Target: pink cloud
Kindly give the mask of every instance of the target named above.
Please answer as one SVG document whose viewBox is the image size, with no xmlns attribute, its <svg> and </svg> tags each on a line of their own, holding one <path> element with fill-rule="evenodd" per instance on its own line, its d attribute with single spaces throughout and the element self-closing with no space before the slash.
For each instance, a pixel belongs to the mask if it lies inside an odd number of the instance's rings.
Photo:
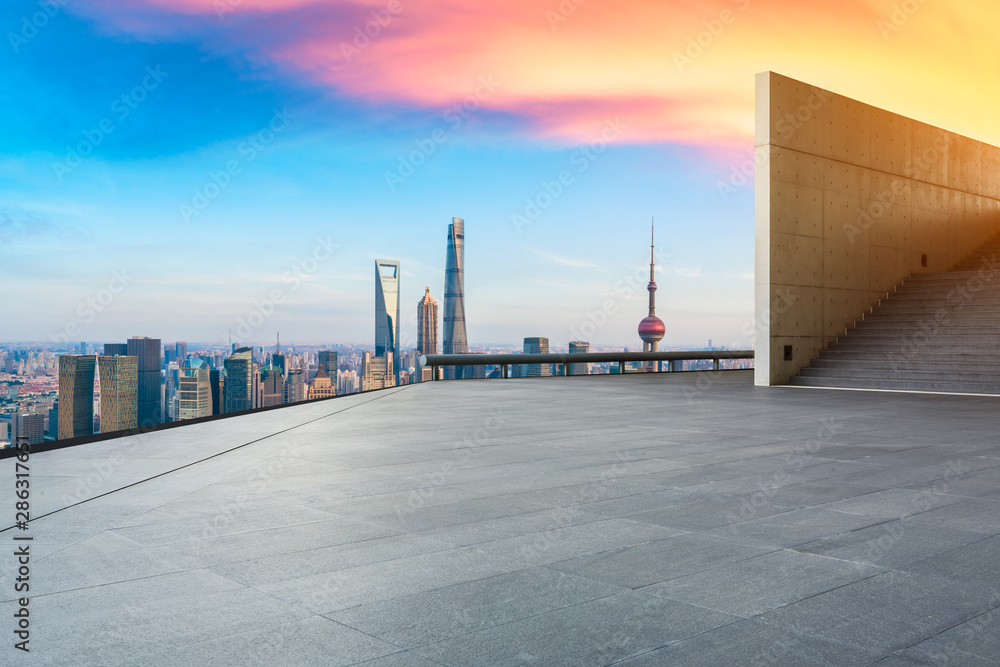
<svg viewBox="0 0 1000 667">
<path fill-rule="evenodd" d="M 442 111 L 463 104 L 521 119 L 519 125 L 530 137 L 557 142 L 585 142 L 591 140 L 607 120 L 618 118 L 627 128 L 619 139 L 624 143 L 674 143 L 712 147 L 746 146 L 752 139 L 753 77 L 739 50 L 753 21 L 782 23 L 797 15 L 814 22 L 836 12 L 841 22 L 854 13 L 870 11 L 863 0 L 829 9 L 804 8 L 796 0 L 758 0 L 752 4 L 745 0 L 711 0 L 707 2 L 628 0 L 613 3 L 521 0 L 490 4 L 477 0 L 359 0 L 355 1 L 271 0 L 97 0 L 90 7 L 101 19 L 127 31 L 158 39 L 187 38 L 198 34 L 210 49 L 227 50 L 286 75 L 327 87 L 337 95 L 373 105 L 401 105 Z M 687 70 L 677 59 L 695 39 L 705 44 Z"/>
</svg>

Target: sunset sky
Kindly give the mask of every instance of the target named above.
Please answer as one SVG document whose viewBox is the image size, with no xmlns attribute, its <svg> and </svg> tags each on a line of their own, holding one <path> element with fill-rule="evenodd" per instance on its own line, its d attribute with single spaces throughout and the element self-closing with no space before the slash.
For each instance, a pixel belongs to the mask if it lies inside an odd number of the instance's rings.
<svg viewBox="0 0 1000 667">
<path fill-rule="evenodd" d="M 752 344 L 753 182 L 732 177 L 753 156 L 754 74 L 768 69 L 991 143 L 999 145 L 997 3 L 872 0 L 808 3 L 797 0 L 440 0 L 53 0 L 45 2 L 8 0 L 0 10 L 0 114 L 0 341 L 104 341 L 144 335 L 173 340 L 223 342 L 230 328 L 244 342 L 316 342 L 372 342 L 375 257 L 402 262 L 403 345 L 415 339 L 415 308 L 426 287 L 442 302 L 447 226 L 453 215 L 466 219 L 466 303 L 470 344 L 519 343 L 524 336 L 548 336 L 555 347 L 583 334 L 595 344 L 640 345 L 635 326 L 645 313 L 650 217 L 656 218 L 658 314 L 667 324 L 664 346 Z"/>
</svg>

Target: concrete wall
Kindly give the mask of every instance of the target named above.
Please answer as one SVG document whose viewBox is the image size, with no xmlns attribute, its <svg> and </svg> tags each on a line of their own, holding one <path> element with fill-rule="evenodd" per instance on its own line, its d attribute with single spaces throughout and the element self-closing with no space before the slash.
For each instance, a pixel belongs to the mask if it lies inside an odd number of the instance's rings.
<svg viewBox="0 0 1000 667">
<path fill-rule="evenodd" d="M 756 76 L 755 267 L 756 385 L 784 384 L 911 274 L 947 271 L 1000 230 L 1000 149 L 767 71 Z M 785 348 L 791 345 L 791 359 L 785 359 Z"/>
</svg>

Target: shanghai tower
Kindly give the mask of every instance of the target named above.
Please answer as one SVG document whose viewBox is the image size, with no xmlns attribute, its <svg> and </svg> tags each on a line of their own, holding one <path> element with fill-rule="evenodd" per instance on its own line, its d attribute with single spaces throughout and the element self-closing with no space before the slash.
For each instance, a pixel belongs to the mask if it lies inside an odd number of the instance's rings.
<svg viewBox="0 0 1000 667">
<path fill-rule="evenodd" d="M 443 337 L 442 354 L 460 354 L 468 352 L 464 302 L 464 221 L 460 218 L 453 218 L 453 222 L 449 225 L 444 292 Z M 448 379 L 456 378 L 456 370 L 461 377 L 462 367 L 444 367 L 444 377 Z"/>
</svg>

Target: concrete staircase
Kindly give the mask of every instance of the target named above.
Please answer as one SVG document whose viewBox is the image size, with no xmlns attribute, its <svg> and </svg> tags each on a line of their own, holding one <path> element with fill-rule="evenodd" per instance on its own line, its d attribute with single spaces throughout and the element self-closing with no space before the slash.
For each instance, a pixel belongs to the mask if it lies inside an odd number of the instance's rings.
<svg viewBox="0 0 1000 667">
<path fill-rule="evenodd" d="M 835 343 L 790 381 L 792 385 L 805 386 L 983 393 L 1000 394 L 1000 264 L 992 264 L 1000 255 L 1000 236 L 996 236 L 950 272 L 918 275 L 909 278 Z"/>
</svg>

